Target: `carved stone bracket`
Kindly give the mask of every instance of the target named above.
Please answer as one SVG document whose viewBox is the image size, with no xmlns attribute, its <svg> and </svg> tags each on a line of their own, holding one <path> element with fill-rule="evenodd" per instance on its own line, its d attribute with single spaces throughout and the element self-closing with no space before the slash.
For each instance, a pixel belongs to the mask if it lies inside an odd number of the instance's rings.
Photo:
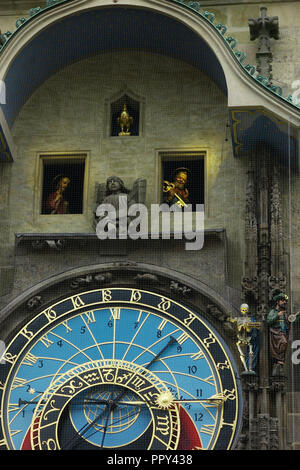
<svg viewBox="0 0 300 470">
<path fill-rule="evenodd" d="M 244 293 L 244 295 L 251 295 L 253 299 L 257 300 L 258 296 L 258 281 L 257 277 L 252 278 L 244 277 L 242 280 L 242 289 Z"/>
<path fill-rule="evenodd" d="M 259 445 L 258 428 L 258 420 L 257 418 L 253 418 L 249 420 L 249 449 L 251 450 L 255 450 L 259 449 Z"/>
<path fill-rule="evenodd" d="M 279 445 L 280 441 L 279 438 L 278 419 L 274 417 L 270 417 L 269 437 L 269 450 L 279 450 Z"/>
<path fill-rule="evenodd" d="M 186 286 L 174 281 L 171 281 L 170 286 L 170 288 L 171 292 L 178 296 L 189 297 L 190 297 L 192 293 L 192 289 Z"/>
<path fill-rule="evenodd" d="M 251 374 L 243 374 L 241 376 L 243 387 L 244 390 L 248 392 L 256 392 L 259 390 L 258 377 L 257 375 Z"/>
<path fill-rule="evenodd" d="M 276 290 L 277 291 L 285 292 L 287 287 L 287 277 L 281 272 L 279 272 L 277 277 L 272 275 L 268 277 L 268 282 L 270 289 L 269 296 L 269 300 L 272 300 L 273 297 Z"/>
<path fill-rule="evenodd" d="M 98 273 L 100 274 L 90 275 L 90 274 L 85 276 L 76 278 L 71 281 L 70 286 L 73 289 L 77 289 L 80 287 L 84 287 L 93 284 L 101 285 L 112 280 L 113 276 L 112 277 L 112 273 Z"/>
<path fill-rule="evenodd" d="M 261 414 L 258 415 L 257 426 L 258 436 L 259 448 L 262 450 L 268 450 L 269 446 L 269 415 Z"/>
<path fill-rule="evenodd" d="M 143 273 L 141 274 L 137 274 L 134 278 L 135 282 L 140 285 L 148 286 L 151 285 L 151 286 L 159 284 L 159 280 L 158 276 L 155 275 L 150 273 Z"/>
<path fill-rule="evenodd" d="M 223 322 L 227 320 L 228 315 L 223 312 L 214 304 L 208 304 L 207 306 L 207 310 L 208 314 L 212 316 L 218 320 L 219 321 Z"/>
<path fill-rule="evenodd" d="M 39 307 L 42 303 L 42 297 L 38 295 L 37 295 L 28 300 L 26 305 L 28 309 L 33 310 L 35 308 Z"/>
<path fill-rule="evenodd" d="M 287 377 L 285 376 L 280 375 L 276 376 L 272 376 L 270 380 L 271 380 L 271 384 L 270 391 L 285 393 L 287 389 Z"/>
</svg>

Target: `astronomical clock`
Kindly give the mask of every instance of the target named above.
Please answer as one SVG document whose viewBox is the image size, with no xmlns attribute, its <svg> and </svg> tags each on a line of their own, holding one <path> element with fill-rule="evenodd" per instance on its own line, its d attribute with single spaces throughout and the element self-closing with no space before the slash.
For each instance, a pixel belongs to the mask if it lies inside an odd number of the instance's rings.
<svg viewBox="0 0 300 470">
<path fill-rule="evenodd" d="M 153 291 L 119 286 L 82 290 L 74 295 L 64 296 L 48 305 L 37 308 L 19 324 L 15 321 L 16 328 L 10 336 L 1 366 L 1 449 L 22 450 L 148 450 L 156 451 L 175 450 L 211 450 L 234 448 L 241 422 L 242 400 L 238 376 L 229 350 L 220 335 L 201 313 L 178 301 Z"/>
</svg>

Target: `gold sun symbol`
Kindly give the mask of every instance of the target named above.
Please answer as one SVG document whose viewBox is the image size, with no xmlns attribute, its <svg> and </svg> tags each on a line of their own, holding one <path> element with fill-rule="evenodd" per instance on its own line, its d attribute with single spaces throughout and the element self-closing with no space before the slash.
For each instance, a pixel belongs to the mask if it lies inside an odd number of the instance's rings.
<svg viewBox="0 0 300 470">
<path fill-rule="evenodd" d="M 159 408 L 163 409 L 167 409 L 171 407 L 173 403 L 174 398 L 171 392 L 169 391 L 164 391 L 159 394 L 156 400 L 156 404 L 157 404 Z"/>
</svg>

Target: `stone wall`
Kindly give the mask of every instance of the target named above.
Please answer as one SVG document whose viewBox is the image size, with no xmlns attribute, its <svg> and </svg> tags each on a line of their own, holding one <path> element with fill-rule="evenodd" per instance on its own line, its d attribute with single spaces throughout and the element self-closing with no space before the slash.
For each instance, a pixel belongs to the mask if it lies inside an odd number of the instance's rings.
<svg viewBox="0 0 300 470">
<path fill-rule="evenodd" d="M 3 262 L 0 275 L 9 282 L 3 282 L 2 295 L 10 289 L 14 267 L 14 233 L 19 232 L 89 232 L 93 230 L 92 213 L 95 197 L 95 184 L 113 173 L 121 174 L 129 186 L 137 176 L 145 176 L 148 182 L 147 203 L 157 202 L 158 193 L 157 166 L 157 149 L 184 149 L 195 148 L 207 151 L 206 184 L 206 228 L 225 228 L 227 236 L 227 252 L 228 284 L 239 292 L 244 252 L 243 239 L 243 221 L 245 177 L 247 162 L 233 159 L 230 137 L 226 126 L 228 115 L 225 96 L 201 73 L 188 65 L 157 55 L 130 52 L 107 54 L 72 65 L 53 76 L 27 101 L 14 126 L 13 135 L 17 149 L 17 156 L 13 165 L 3 165 L 2 176 L 7 183 L 3 187 L 2 203 L 2 239 L 0 248 Z M 63 226 L 59 218 L 52 219 L 40 217 L 38 213 L 37 178 L 39 167 L 39 155 L 43 152 L 67 152 L 86 151 L 89 159 L 87 204 L 85 215 L 66 217 Z M 297 79 L 298 55 L 298 31 L 296 27 L 299 6 L 299 2 L 266 2 L 268 16 L 279 16 L 280 39 L 272 42 L 274 83 L 282 86 L 284 97 L 290 92 L 292 80 Z M 126 86 L 145 100 L 144 135 L 129 140 L 109 138 L 107 134 L 107 110 L 105 102 Z M 229 32 L 238 40 L 239 48 L 247 54 L 247 61 L 253 65 L 256 61 L 257 41 L 250 42 L 248 18 L 260 16 L 258 3 L 252 2 L 238 2 L 234 0 L 225 2 L 207 0 L 202 6 L 215 13 L 217 20 L 227 26 Z M 289 211 L 290 217 L 285 222 L 285 234 L 287 239 L 291 236 L 294 261 L 298 256 L 298 240 L 293 234 L 298 233 L 298 221 L 291 215 L 298 200 L 298 177 L 293 175 L 288 184 L 283 186 L 284 212 Z M 29 7 L 36 7 L 36 3 L 24 0 L 2 2 L 0 8 L 0 27 L 2 32 L 9 30 L 14 31 L 16 19 L 28 15 Z M 291 269 L 295 282 L 299 275 L 296 261 Z M 295 304 L 300 300 L 296 287 L 294 292 Z M 288 187 L 293 187 L 293 194 L 289 193 Z"/>
<path fill-rule="evenodd" d="M 114 52 L 87 59 L 66 68 L 50 78 L 30 97 L 16 120 L 13 130 L 13 136 L 16 147 L 16 158 L 11 167 L 10 194 L 8 206 L 9 225 L 6 229 L 6 249 L 16 256 L 14 246 L 16 233 L 92 233 L 96 183 L 104 182 L 109 175 L 116 174 L 122 177 L 129 188 L 137 177 L 147 178 L 147 205 L 160 202 L 159 196 L 160 190 L 158 150 L 197 150 L 205 152 L 206 178 L 205 229 L 222 228 L 226 230 L 228 255 L 228 279 L 226 266 L 220 261 L 220 276 L 234 288 L 238 290 L 242 271 L 242 252 L 244 196 L 245 163 L 233 157 L 227 123 L 228 114 L 225 96 L 206 76 L 188 64 L 159 55 L 140 52 Z M 61 154 L 73 152 L 86 153 L 88 161 L 86 180 L 87 190 L 86 211 L 81 215 L 47 216 L 39 214 L 40 154 Z M 106 104 L 124 88 L 130 90 L 144 102 L 142 136 L 122 137 L 110 137 L 107 132 L 107 121 L 109 117 Z M 18 291 L 23 290 L 17 273 Z M 218 264 L 214 255 L 210 258 L 213 265 Z M 19 260 L 16 260 L 16 270 L 20 269 Z M 201 277 L 201 268 L 196 277 Z M 207 278 L 203 267 L 203 277 Z M 196 275 L 195 268 L 190 271 Z"/>
<path fill-rule="evenodd" d="M 49 78 L 27 101 L 15 122 L 13 132 L 16 154 L 15 163 L 0 165 L 0 200 L 1 230 L 0 253 L 0 303 L 1 307 L 34 285 L 65 270 L 123 259 L 147 264 L 152 263 L 188 276 L 212 289 L 235 306 L 239 306 L 244 257 L 244 220 L 247 159 L 234 159 L 228 126 L 228 113 L 226 96 L 202 73 L 188 64 L 160 55 L 134 51 L 108 53 L 73 64 Z M 15 233 L 92 233 L 96 183 L 103 182 L 112 174 L 120 175 L 129 187 L 138 176 L 147 178 L 147 206 L 159 201 L 159 171 L 158 150 L 198 150 L 206 153 L 206 172 L 205 229 L 224 229 L 221 236 L 210 236 L 200 252 L 186 252 L 180 244 L 163 241 L 158 244 L 142 242 L 108 252 L 91 245 L 87 248 L 53 252 L 45 250 L 38 253 L 23 247 L 15 248 Z M 86 180 L 87 190 L 85 211 L 82 215 L 42 216 L 39 212 L 40 154 L 61 154 L 74 152 L 86 153 L 88 161 Z M 300 36 L 297 23 L 299 16 L 300 2 L 266 2 L 268 16 L 279 16 L 280 40 L 271 40 L 273 56 L 273 83 L 282 87 L 284 97 L 293 92 L 292 83 L 300 78 L 300 61 L 298 51 Z M 290 302 L 292 311 L 300 309 L 300 260 L 299 177 L 286 166 L 281 179 L 283 230 L 291 295 Z M 239 48 L 247 54 L 247 62 L 256 65 L 257 42 L 250 42 L 248 18 L 260 16 L 259 3 L 249 2 L 208 0 L 200 5 L 216 14 L 217 20 L 228 27 L 228 32 L 238 40 Z M 124 89 L 130 90 L 143 101 L 143 133 L 137 137 L 113 138 L 108 135 L 108 112 L 107 103 Z M 28 13 L 29 8 L 38 6 L 35 1 L 0 2 L 0 31 L 14 30 L 16 20 Z M 299 390 L 299 365 L 290 375 L 289 390 Z M 292 422 L 296 415 L 298 424 L 298 410 L 289 403 Z M 292 339 L 299 339 L 299 328 L 294 327 Z M 289 441 L 299 440 L 290 430 Z"/>
</svg>

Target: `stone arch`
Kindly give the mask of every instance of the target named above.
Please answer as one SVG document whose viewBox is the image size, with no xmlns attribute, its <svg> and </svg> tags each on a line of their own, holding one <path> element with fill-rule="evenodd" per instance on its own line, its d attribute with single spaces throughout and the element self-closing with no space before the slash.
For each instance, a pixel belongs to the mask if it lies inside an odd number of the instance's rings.
<svg viewBox="0 0 300 470">
<path fill-rule="evenodd" d="M 0 80 L 5 81 L 7 104 L 2 104 L 2 119 L 11 127 L 19 111 L 32 92 L 52 74 L 65 66 L 91 54 L 115 48 L 147 48 L 161 53 L 170 54 L 192 62 L 215 80 L 228 96 L 228 106 L 262 106 L 268 108 L 292 121 L 299 120 L 298 109 L 286 105 L 286 101 L 265 87 L 263 83 L 253 78 L 252 66 L 242 63 L 244 56 L 242 52 L 235 48 L 237 41 L 229 35 L 225 36 L 225 26 L 218 23 L 213 14 L 205 11 L 200 14 L 198 1 L 184 4 L 178 0 L 163 2 L 156 0 L 126 0 L 121 4 L 107 0 L 75 0 L 71 2 L 64 0 L 58 0 L 46 8 L 35 11 L 30 18 L 19 20 L 17 31 L 9 36 L 1 49 L 0 60 L 1 65 Z M 110 17 L 110 28 L 105 29 L 106 15 Z M 130 17 L 134 22 L 127 24 Z M 126 20 L 122 24 L 120 18 Z"/>
<path fill-rule="evenodd" d="M 92 265 L 88 265 L 66 271 L 41 281 L 20 294 L 4 307 L 0 314 L 0 324 L 4 324 L 1 329 L 3 340 L 6 336 L 6 328 L 10 332 L 24 321 L 38 309 L 45 308 L 59 298 L 95 288 L 104 288 L 110 286 L 129 286 L 149 289 L 178 300 L 192 306 L 200 311 L 220 333 L 230 341 L 230 330 L 224 329 L 224 323 L 227 317 L 235 310 L 234 306 L 210 287 L 199 280 L 173 270 L 159 266 L 146 263 L 139 263 L 131 261 L 118 261 L 114 262 Z"/>
</svg>

